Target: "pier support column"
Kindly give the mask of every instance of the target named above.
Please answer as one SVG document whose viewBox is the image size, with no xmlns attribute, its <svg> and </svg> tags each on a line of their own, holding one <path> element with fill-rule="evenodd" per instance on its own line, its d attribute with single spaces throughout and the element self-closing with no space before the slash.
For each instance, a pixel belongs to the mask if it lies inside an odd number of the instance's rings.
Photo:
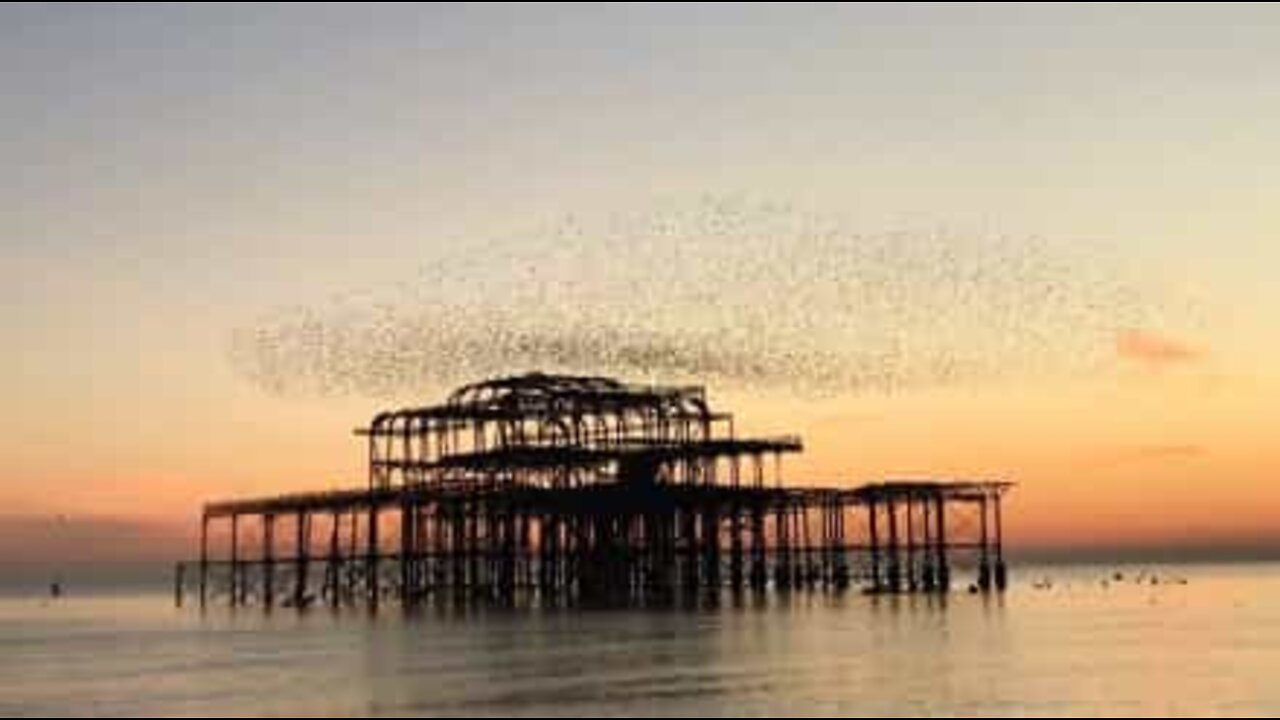
<svg viewBox="0 0 1280 720">
<path fill-rule="evenodd" d="M 909 495 L 905 498 L 906 542 L 906 586 L 910 593 L 915 593 L 919 591 L 920 575 L 917 559 L 916 524 L 915 514 L 916 506 L 915 499 Z"/>
<path fill-rule="evenodd" d="M 983 592 L 989 592 L 992 588 L 991 545 L 990 536 L 989 503 L 987 495 L 983 495 L 979 501 L 979 508 L 981 516 L 980 527 L 980 550 L 978 588 Z"/>
<path fill-rule="evenodd" d="M 730 584 L 735 594 L 744 590 L 745 578 L 744 545 L 743 538 L 744 527 L 743 518 L 743 508 L 736 503 L 731 509 L 730 536 Z"/>
<path fill-rule="evenodd" d="M 835 582 L 837 591 L 844 592 L 849 588 L 850 581 L 849 574 L 849 554 L 846 542 L 850 540 L 846 537 L 845 522 L 847 509 L 844 500 L 836 500 L 836 527 L 835 548 L 831 551 L 835 553 L 835 571 L 836 575 Z"/>
<path fill-rule="evenodd" d="M 333 609 L 337 609 L 341 602 L 341 573 L 342 569 L 341 554 L 341 542 L 340 537 L 341 533 L 342 515 L 335 511 L 331 516 L 332 523 L 330 541 L 328 566 L 326 576 L 326 589 L 328 602 Z"/>
<path fill-rule="evenodd" d="M 937 577 L 935 560 L 933 532 L 934 527 L 932 514 L 933 510 L 933 504 L 931 498 L 927 495 L 923 495 L 919 500 L 921 530 L 919 550 L 922 579 L 921 583 L 924 593 L 933 593 L 937 591 Z"/>
<path fill-rule="evenodd" d="M 417 536 L 416 521 L 417 507 L 410 501 L 405 501 L 401 507 L 401 538 L 400 561 L 401 602 L 404 607 L 409 607 L 416 596 L 415 565 L 417 553 L 416 542 Z"/>
<path fill-rule="evenodd" d="M 704 551 L 705 565 L 704 572 L 706 584 L 712 593 L 718 593 L 722 585 L 722 539 L 721 535 L 722 519 L 718 511 L 714 507 L 703 516 Z"/>
<path fill-rule="evenodd" d="M 207 607 L 208 599 L 208 581 L 209 559 L 208 536 L 209 517 L 206 513 L 202 518 L 201 529 L 200 574 L 200 602 L 202 611 Z"/>
<path fill-rule="evenodd" d="M 776 544 L 775 553 L 775 588 L 781 591 L 790 590 L 792 578 L 792 563 L 790 529 L 790 508 L 784 505 L 776 511 L 775 520 L 775 540 Z"/>
<path fill-rule="evenodd" d="M 806 503 L 796 509 L 795 517 L 796 527 L 794 536 L 799 547 L 799 555 L 795 571 L 795 579 L 793 584 L 797 588 L 811 588 L 814 575 L 813 562 L 813 547 L 811 535 L 810 508 Z"/>
<path fill-rule="evenodd" d="M 994 497 L 995 529 L 995 587 L 1000 592 L 1006 591 L 1008 586 L 1008 571 L 1004 556 L 1003 519 L 1002 503 L 1004 498 L 997 493 Z"/>
<path fill-rule="evenodd" d="M 269 610 L 274 607 L 275 597 L 275 555 L 274 551 L 275 523 L 276 518 L 274 514 L 263 515 L 263 603 L 265 608 Z"/>
<path fill-rule="evenodd" d="M 379 512 L 377 506 L 372 504 L 368 514 L 367 551 L 366 557 L 368 602 L 371 610 L 377 610 L 380 599 L 380 561 L 379 554 L 380 550 L 379 531 Z"/>
<path fill-rule="evenodd" d="M 363 563 L 361 559 L 363 551 L 360 542 L 360 522 L 361 510 L 352 508 L 349 512 L 349 545 L 346 557 L 350 561 L 351 571 L 347 572 L 344 581 L 344 594 L 348 601 L 354 603 L 358 602 L 360 594 L 360 577 L 357 570 Z"/>
<path fill-rule="evenodd" d="M 868 513 L 871 574 L 871 591 L 879 594 L 884 589 L 881 562 L 881 554 L 879 524 L 879 504 L 876 499 L 872 498 L 867 503 Z"/>
<path fill-rule="evenodd" d="M 934 499 L 935 545 L 935 558 L 936 590 L 941 593 L 948 593 L 951 588 L 951 572 L 949 559 L 947 511 L 947 503 L 943 494 L 939 492 Z"/>
<path fill-rule="evenodd" d="M 310 515 L 305 511 L 300 511 L 296 518 L 297 525 L 296 532 L 296 571 L 294 594 L 294 606 L 302 610 L 308 604 L 310 549 Z"/>
<path fill-rule="evenodd" d="M 230 541 L 231 549 L 230 584 L 230 606 L 234 608 L 239 605 L 242 599 L 241 588 L 241 570 L 239 551 L 239 514 L 231 514 L 231 537 Z"/>
<path fill-rule="evenodd" d="M 888 574 L 888 590 L 894 594 L 902 592 L 901 543 L 899 533 L 899 521 L 896 503 L 891 499 L 886 503 L 888 514 L 889 537 Z"/>
</svg>

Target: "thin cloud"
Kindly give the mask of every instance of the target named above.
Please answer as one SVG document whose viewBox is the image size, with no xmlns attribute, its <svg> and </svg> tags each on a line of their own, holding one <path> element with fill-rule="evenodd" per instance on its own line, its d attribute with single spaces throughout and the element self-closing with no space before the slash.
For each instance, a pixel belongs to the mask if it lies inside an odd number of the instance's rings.
<svg viewBox="0 0 1280 720">
<path fill-rule="evenodd" d="M 1204 455 L 1207 451 L 1205 447 L 1192 443 L 1182 443 L 1178 444 L 1157 444 L 1140 446 L 1134 449 L 1131 455 L 1136 459 L 1153 460 L 1194 458 Z"/>
<path fill-rule="evenodd" d="M 1191 364 L 1202 361 L 1206 354 L 1204 350 L 1189 343 L 1148 330 L 1133 328 L 1119 332 L 1116 342 L 1117 355 L 1123 360 L 1153 368 L 1159 368 Z"/>
</svg>

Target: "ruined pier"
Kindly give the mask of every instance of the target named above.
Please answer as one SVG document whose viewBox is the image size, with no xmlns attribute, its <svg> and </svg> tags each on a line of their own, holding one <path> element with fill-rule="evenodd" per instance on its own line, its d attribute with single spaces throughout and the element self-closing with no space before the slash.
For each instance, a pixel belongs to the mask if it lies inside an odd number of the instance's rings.
<svg viewBox="0 0 1280 720">
<path fill-rule="evenodd" d="M 703 388 L 633 385 L 606 378 L 532 374 L 464 386 L 440 405 L 382 413 L 358 433 L 369 445 L 369 478 L 361 488 L 211 503 L 202 510 L 200 560 L 179 567 L 175 601 L 262 607 L 369 607 L 395 602 L 406 607 L 433 601 L 564 606 L 592 604 L 660 605 L 733 593 L 798 592 L 947 593 L 962 572 L 973 576 L 965 585 L 976 592 L 1000 592 L 1007 586 L 1002 503 L 1012 484 L 997 481 L 915 480 L 862 484 L 786 482 L 784 457 L 804 450 L 798 437 L 740 438 L 732 415 L 712 409 Z"/>
</svg>

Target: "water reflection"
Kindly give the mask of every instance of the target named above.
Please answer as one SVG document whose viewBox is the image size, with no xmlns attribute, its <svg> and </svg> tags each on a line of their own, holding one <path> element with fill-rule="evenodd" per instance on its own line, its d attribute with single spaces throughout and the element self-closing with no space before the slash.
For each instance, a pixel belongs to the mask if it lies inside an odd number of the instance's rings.
<svg viewBox="0 0 1280 720">
<path fill-rule="evenodd" d="M 1189 583 L 1101 585 L 1098 570 L 1056 571 L 1052 590 L 1019 585 L 1007 598 L 972 596 L 724 596 L 717 606 L 648 611 L 542 609 L 502 610 L 428 606 L 412 614 L 385 612 L 372 618 L 361 612 L 176 614 L 162 598 L 92 600 L 77 598 L 56 605 L 0 600 L 0 716 L 506 716 L 529 717 L 1000 716 L 1205 715 L 1264 716 L 1280 711 L 1280 691 L 1272 680 L 1280 653 L 1280 577 L 1274 568 L 1217 566 L 1187 572 Z"/>
</svg>

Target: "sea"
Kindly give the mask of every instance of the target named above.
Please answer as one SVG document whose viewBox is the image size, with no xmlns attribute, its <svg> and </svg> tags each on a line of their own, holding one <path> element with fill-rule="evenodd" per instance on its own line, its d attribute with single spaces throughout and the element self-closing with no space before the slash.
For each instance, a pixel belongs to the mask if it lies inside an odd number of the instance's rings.
<svg viewBox="0 0 1280 720">
<path fill-rule="evenodd" d="M 944 597 L 797 594 L 725 599 L 715 605 L 662 610 L 456 609 L 311 612 L 177 608 L 168 593 L 101 587 L 57 599 L 20 593 L 0 598 L 0 717 L 1273 717 L 1280 713 L 1280 565 L 1255 563 L 1113 567 L 1089 565 L 1019 568 L 1007 595 L 987 597 L 960 592 Z"/>
</svg>

